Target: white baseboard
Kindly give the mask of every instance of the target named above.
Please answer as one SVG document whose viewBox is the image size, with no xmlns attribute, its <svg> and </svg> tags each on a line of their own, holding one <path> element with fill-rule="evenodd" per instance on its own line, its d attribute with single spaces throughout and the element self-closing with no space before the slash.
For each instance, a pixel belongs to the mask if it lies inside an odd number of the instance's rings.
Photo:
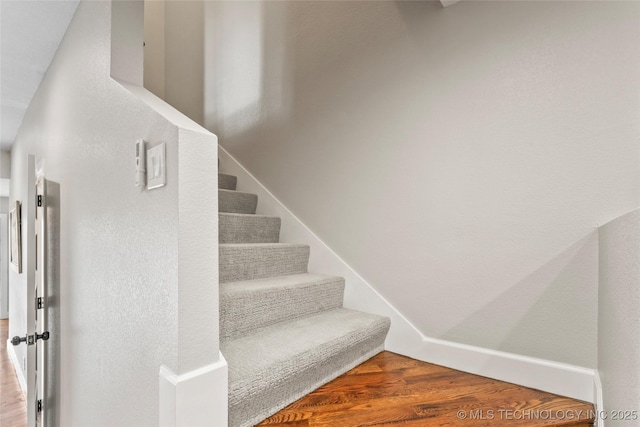
<svg viewBox="0 0 640 427">
<path fill-rule="evenodd" d="M 24 394 L 27 390 L 27 385 L 23 370 L 22 369 L 22 365 L 19 360 L 15 352 L 14 347 L 8 339 L 7 342 L 7 353 L 10 360 L 12 364 L 20 386 Z"/>
<path fill-rule="evenodd" d="M 220 170 L 238 177 L 238 190 L 258 194 L 258 214 L 279 216 L 282 220 L 281 241 L 308 244 L 311 249 L 309 271 L 345 277 L 345 307 L 386 316 L 391 319 L 391 327 L 385 343 L 387 350 L 428 362 L 448 367 L 590 402 L 595 402 L 594 387 L 595 371 L 591 369 L 467 345 L 426 337 L 407 319 L 291 212 L 232 156 L 223 147 L 219 147 Z"/>
<path fill-rule="evenodd" d="M 597 372 L 596 370 L 594 378 L 594 402 L 596 410 L 596 414 L 606 414 L 603 401 L 603 390 L 601 381 L 598 370 Z M 605 423 L 604 418 L 606 417 L 598 416 L 596 420 L 595 427 L 604 427 Z"/>
<path fill-rule="evenodd" d="M 218 362 L 181 375 L 176 374 L 166 366 L 161 366 L 159 374 L 159 406 L 160 410 L 159 423 L 160 427 L 198 427 L 215 426 L 226 427 L 228 422 L 228 367 L 226 361 L 220 352 Z"/>
<path fill-rule="evenodd" d="M 423 349 L 421 353 L 413 356 L 418 359 L 459 370 L 520 385 L 593 403 L 596 403 L 595 388 L 597 371 L 590 369 L 552 361 L 463 344 L 442 340 L 424 337 L 423 342 Z"/>
</svg>

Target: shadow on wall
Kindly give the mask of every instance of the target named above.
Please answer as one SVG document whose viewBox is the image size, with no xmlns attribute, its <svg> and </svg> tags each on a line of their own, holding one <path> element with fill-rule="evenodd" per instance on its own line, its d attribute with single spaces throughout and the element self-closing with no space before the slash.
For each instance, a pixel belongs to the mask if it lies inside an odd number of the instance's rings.
<svg viewBox="0 0 640 427">
<path fill-rule="evenodd" d="M 638 9 L 630 3 L 516 2 L 467 2 L 445 9 L 431 2 L 211 2 L 223 22 L 216 27 L 217 56 L 205 75 L 215 77 L 212 107 L 207 125 L 221 137 L 221 145 L 289 209 L 426 336 L 588 367 L 595 367 L 597 307 L 597 243 L 591 232 L 595 224 L 637 205 L 637 187 L 630 178 L 637 168 L 636 99 L 628 89 L 637 86 L 637 48 L 623 41 L 636 38 Z M 251 61 L 241 59 L 251 51 Z"/>
<path fill-rule="evenodd" d="M 356 57 L 366 52 L 377 51 L 405 31 L 387 5 L 372 2 L 367 5 L 368 17 L 361 17 L 362 5 L 341 2 L 311 3 L 249 1 L 243 2 L 221 1 L 217 2 L 205 2 L 205 127 L 219 135 L 225 145 L 229 146 L 246 141 L 269 141 L 264 132 L 275 132 L 293 125 L 305 129 L 300 120 L 308 120 L 309 110 L 325 104 L 334 111 L 340 110 L 332 97 L 327 98 L 324 88 L 327 76 L 331 76 L 335 69 L 345 67 Z M 417 8 L 424 14 L 443 9 L 438 3 Z M 394 27 L 386 32 L 376 31 L 381 23 L 393 23 Z M 312 91 L 319 91 L 318 96 L 299 95 L 308 92 L 311 86 Z"/>
<path fill-rule="evenodd" d="M 598 253 L 598 236 L 595 230 L 572 245 L 446 332 L 441 338 L 490 348 L 502 351 L 574 364 L 591 368 L 597 368 L 597 304 L 597 285 Z M 583 330 L 583 335 L 574 334 L 575 330 Z M 585 351 L 576 353 L 575 348 L 581 348 Z M 492 334 L 486 334 L 487 327 L 492 330 Z M 480 342 L 474 337 L 482 337 Z"/>
<path fill-rule="evenodd" d="M 285 62 L 287 57 L 287 45 L 284 33 L 286 26 L 286 5 L 276 2 L 267 4 L 262 2 L 205 2 L 206 27 L 205 32 L 205 51 L 216 53 L 205 58 L 205 126 L 217 133 L 232 136 L 246 132 L 257 126 L 260 122 L 288 118 L 290 109 L 288 105 L 290 89 L 283 86 L 290 80 L 287 75 L 289 68 Z"/>
</svg>

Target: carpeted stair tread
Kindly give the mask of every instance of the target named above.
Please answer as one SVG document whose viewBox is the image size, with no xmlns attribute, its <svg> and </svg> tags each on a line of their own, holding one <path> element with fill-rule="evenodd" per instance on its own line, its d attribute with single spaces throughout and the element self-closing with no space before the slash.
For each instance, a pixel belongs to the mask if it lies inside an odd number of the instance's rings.
<svg viewBox="0 0 640 427">
<path fill-rule="evenodd" d="M 219 212 L 249 214 L 255 214 L 257 205 L 257 194 L 246 193 L 230 190 L 218 189 Z"/>
<path fill-rule="evenodd" d="M 388 318 L 341 308 L 281 323 L 256 330 L 252 333 L 222 344 L 221 349 L 229 365 L 229 426 L 236 427 L 251 426 L 325 383 L 354 367 L 383 350 L 384 340 L 390 324 Z"/>
<path fill-rule="evenodd" d="M 309 257 L 309 246 L 301 244 L 279 243 L 253 243 L 249 244 L 219 244 L 219 282 L 223 283 L 236 281 L 256 279 L 294 274 L 306 273 Z"/>
<path fill-rule="evenodd" d="M 307 273 L 310 246 L 300 244 L 278 243 L 281 224 L 280 218 L 256 214 L 257 195 L 236 191 L 237 177 L 220 173 L 219 178 L 219 249 L 220 327 L 221 350 L 229 364 L 229 427 L 251 427 L 291 403 L 382 351 L 390 323 L 388 318 L 342 308 L 345 282 L 343 278 Z"/>
<path fill-rule="evenodd" d="M 279 240 L 281 221 L 279 217 L 262 215 L 231 213 L 219 213 L 219 243 L 277 243 Z"/>
<path fill-rule="evenodd" d="M 232 190 L 236 190 L 237 182 L 237 177 L 235 176 L 223 173 L 218 173 L 218 188 L 221 189 Z"/>
<path fill-rule="evenodd" d="M 339 277 L 305 273 L 254 280 L 225 283 L 220 285 L 220 339 L 224 341 L 235 338 L 259 328 L 313 314 L 323 311 L 331 310 L 342 306 L 344 291 L 344 279 Z"/>
</svg>

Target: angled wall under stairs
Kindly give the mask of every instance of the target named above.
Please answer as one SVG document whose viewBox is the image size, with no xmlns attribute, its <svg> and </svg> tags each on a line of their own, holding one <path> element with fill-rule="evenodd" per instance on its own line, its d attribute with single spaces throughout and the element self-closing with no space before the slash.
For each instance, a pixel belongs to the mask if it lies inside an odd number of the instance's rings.
<svg viewBox="0 0 640 427">
<path fill-rule="evenodd" d="M 219 169 L 238 176 L 238 188 L 244 192 L 257 194 L 260 200 L 257 211 L 261 214 L 282 217 L 280 236 L 283 241 L 304 243 L 310 246 L 313 255 L 310 259 L 309 268 L 313 271 L 328 272 L 345 278 L 345 286 L 343 307 L 377 314 L 391 318 L 391 326 L 385 341 L 385 349 L 420 360 L 480 375 L 590 402 L 596 402 L 600 387 L 594 370 L 566 364 L 457 343 L 423 335 L 409 320 L 392 305 L 369 283 L 352 268 L 284 205 L 255 177 L 247 170 L 228 152 L 220 145 L 219 150 Z"/>
<path fill-rule="evenodd" d="M 257 195 L 235 191 L 237 178 L 231 175 L 219 174 L 219 209 L 220 325 L 221 350 L 229 364 L 229 427 L 251 426 L 383 350 L 385 338 L 390 326 L 389 318 L 343 308 L 344 278 L 308 273 L 309 245 L 279 242 L 280 218 L 256 214 Z"/>
</svg>

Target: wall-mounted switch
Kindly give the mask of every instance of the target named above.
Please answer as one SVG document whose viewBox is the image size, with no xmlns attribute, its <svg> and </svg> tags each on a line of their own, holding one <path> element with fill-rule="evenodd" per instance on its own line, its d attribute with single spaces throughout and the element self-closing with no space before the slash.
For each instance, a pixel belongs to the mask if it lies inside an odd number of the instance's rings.
<svg viewBox="0 0 640 427">
<path fill-rule="evenodd" d="M 135 146 L 136 173 L 135 176 L 135 185 L 138 187 L 143 187 L 146 183 L 146 163 L 145 154 L 146 156 L 145 141 L 143 140 L 137 140 Z"/>
<path fill-rule="evenodd" d="M 164 186 L 166 183 L 166 162 L 165 158 L 166 152 L 166 143 L 163 143 L 155 147 L 151 148 L 147 151 L 147 163 L 146 167 L 147 171 L 147 189 L 152 189 Z"/>
</svg>

